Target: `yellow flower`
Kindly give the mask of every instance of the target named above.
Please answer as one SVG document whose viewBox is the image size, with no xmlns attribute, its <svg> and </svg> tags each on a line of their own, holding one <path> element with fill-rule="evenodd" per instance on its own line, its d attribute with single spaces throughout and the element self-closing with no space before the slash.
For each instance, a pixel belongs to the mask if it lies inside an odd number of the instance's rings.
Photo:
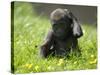
<svg viewBox="0 0 100 75">
<path fill-rule="evenodd" d="M 63 59 L 59 59 L 59 62 L 63 62 L 64 60 Z"/>
<path fill-rule="evenodd" d="M 52 67 L 50 66 L 46 69 L 51 70 Z"/>
<path fill-rule="evenodd" d="M 32 67 L 32 64 L 25 64 L 25 67 L 29 69 Z"/>
<path fill-rule="evenodd" d="M 91 64 L 95 64 L 97 61 L 97 59 L 94 60 L 89 62 Z"/>
<path fill-rule="evenodd" d="M 61 58 L 58 63 L 58 66 L 62 65 L 64 62 L 63 58 L 62 60 Z"/>
<path fill-rule="evenodd" d="M 77 61 L 75 61 L 74 64 L 77 64 Z"/>
<path fill-rule="evenodd" d="M 92 58 L 94 58 L 94 55 L 89 56 Z"/>
<path fill-rule="evenodd" d="M 30 68 L 28 69 L 32 68 L 32 64 L 29 64 L 28 68 Z"/>
<path fill-rule="evenodd" d="M 58 63 L 58 67 L 59 66 L 63 63 Z"/>
<path fill-rule="evenodd" d="M 54 67 L 49 66 L 48 69 L 49 70 L 54 70 Z"/>
<path fill-rule="evenodd" d="M 35 65 L 35 69 L 37 72 L 39 68 L 38 64 L 36 67 Z"/>
<path fill-rule="evenodd" d="M 29 64 L 25 64 L 25 67 L 28 67 Z"/>
</svg>

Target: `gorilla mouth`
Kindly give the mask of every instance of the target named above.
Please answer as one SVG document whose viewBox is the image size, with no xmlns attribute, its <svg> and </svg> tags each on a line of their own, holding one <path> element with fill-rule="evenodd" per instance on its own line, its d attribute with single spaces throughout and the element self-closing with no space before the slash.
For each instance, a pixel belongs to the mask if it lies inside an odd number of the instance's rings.
<svg viewBox="0 0 100 75">
<path fill-rule="evenodd" d="M 56 36 L 61 37 L 65 35 L 65 33 L 63 32 L 56 32 L 55 34 Z"/>
</svg>

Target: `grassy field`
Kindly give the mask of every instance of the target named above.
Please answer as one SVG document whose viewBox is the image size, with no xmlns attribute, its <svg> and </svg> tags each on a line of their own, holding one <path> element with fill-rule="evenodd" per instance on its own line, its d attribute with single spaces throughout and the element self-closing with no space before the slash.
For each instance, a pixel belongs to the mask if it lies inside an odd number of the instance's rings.
<svg viewBox="0 0 100 75">
<path fill-rule="evenodd" d="M 18 3 L 16 2 L 14 6 L 14 72 L 17 73 L 23 73 L 38 72 L 42 72 L 59 71 L 78 70 L 95 69 L 97 68 L 97 33 L 96 28 L 95 26 L 87 25 L 82 25 L 83 30 L 84 34 L 84 36 L 79 39 L 79 46 L 81 50 L 82 55 L 79 57 L 75 56 L 70 54 L 70 57 L 65 59 L 65 58 L 50 57 L 45 59 L 40 58 L 39 55 L 39 47 L 42 43 L 44 38 L 48 31 L 50 27 L 50 21 L 42 15 L 36 15 L 32 6 L 27 3 Z"/>
</svg>

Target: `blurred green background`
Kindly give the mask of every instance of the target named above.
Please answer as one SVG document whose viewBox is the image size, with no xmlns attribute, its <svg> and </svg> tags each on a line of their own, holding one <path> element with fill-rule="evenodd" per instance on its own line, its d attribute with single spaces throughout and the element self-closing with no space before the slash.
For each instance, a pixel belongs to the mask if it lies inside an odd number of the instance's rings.
<svg viewBox="0 0 100 75">
<path fill-rule="evenodd" d="M 81 70 L 92 69 L 96 69 L 97 67 L 97 18 L 97 7 L 89 6 L 80 6 L 70 5 L 52 4 L 38 3 L 20 2 L 12 2 L 11 11 L 11 24 L 12 29 L 11 33 L 12 33 L 11 39 L 12 37 L 11 43 L 12 41 L 12 49 L 11 53 L 12 57 L 12 64 L 11 62 L 12 68 L 12 72 L 17 73 L 23 73 L 42 72 L 58 71 L 77 70 Z M 76 56 L 72 54 L 70 54 L 70 57 L 65 59 L 66 58 L 49 57 L 45 59 L 40 58 L 39 55 L 39 47 L 43 42 L 44 38 L 51 26 L 50 27 L 50 22 L 49 17 L 50 13 L 57 8 L 67 8 L 71 10 L 76 17 L 78 17 L 78 18 L 82 24 L 82 27 L 84 34 L 79 40 L 79 46 L 81 50 L 82 55 L 79 57 Z"/>
</svg>

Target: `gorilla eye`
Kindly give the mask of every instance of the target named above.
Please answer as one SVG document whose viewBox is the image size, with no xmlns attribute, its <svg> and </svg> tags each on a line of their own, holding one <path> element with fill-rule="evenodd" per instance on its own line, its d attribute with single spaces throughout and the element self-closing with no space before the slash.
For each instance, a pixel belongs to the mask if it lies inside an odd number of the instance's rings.
<svg viewBox="0 0 100 75">
<path fill-rule="evenodd" d="M 58 24 L 53 24 L 53 26 L 57 25 Z"/>
<path fill-rule="evenodd" d="M 58 24 L 53 24 L 53 27 L 56 27 L 57 25 Z"/>
<path fill-rule="evenodd" d="M 59 25 L 63 25 L 65 23 L 59 23 Z"/>
</svg>

